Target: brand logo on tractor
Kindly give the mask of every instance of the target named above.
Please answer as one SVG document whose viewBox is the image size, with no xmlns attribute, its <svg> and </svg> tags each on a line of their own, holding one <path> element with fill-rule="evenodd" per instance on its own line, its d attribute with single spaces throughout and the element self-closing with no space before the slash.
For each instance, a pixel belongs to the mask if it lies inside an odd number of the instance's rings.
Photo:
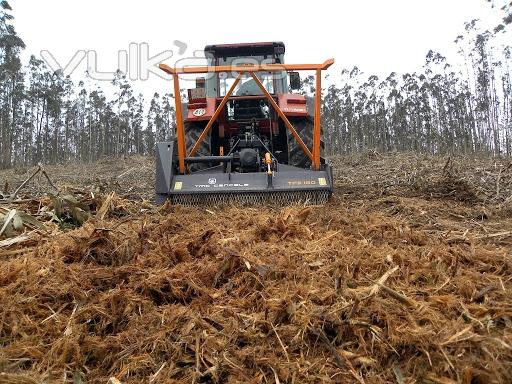
<svg viewBox="0 0 512 384">
<path fill-rule="evenodd" d="M 216 178 L 210 178 L 208 181 L 209 184 L 212 185 L 217 183 L 217 182 Z"/>
<path fill-rule="evenodd" d="M 282 110 L 284 112 L 306 112 L 306 107 L 302 108 L 298 107 L 283 107 Z"/>
<path fill-rule="evenodd" d="M 212 183 L 214 184 L 195 184 L 194 187 L 197 188 L 230 188 L 245 187 L 249 187 L 249 183 L 234 183 L 218 184 Z"/>
<path fill-rule="evenodd" d="M 203 116 L 206 112 L 207 111 L 203 108 L 197 108 L 199 109 L 195 109 L 192 113 L 194 116 L 198 117 Z"/>
</svg>

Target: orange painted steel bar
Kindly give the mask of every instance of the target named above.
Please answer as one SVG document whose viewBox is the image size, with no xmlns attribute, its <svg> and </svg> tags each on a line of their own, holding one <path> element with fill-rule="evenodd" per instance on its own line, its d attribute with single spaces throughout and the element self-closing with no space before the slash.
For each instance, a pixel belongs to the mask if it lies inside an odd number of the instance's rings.
<svg viewBox="0 0 512 384">
<path fill-rule="evenodd" d="M 171 75 L 178 74 L 196 74 L 218 72 L 257 72 L 266 71 L 270 72 L 275 71 L 313 70 L 324 70 L 330 67 L 334 63 L 334 59 L 329 59 L 321 64 L 267 64 L 255 65 L 251 64 L 231 66 L 231 65 L 220 66 L 184 67 L 171 67 L 165 64 L 159 64 L 159 68 Z"/>
<path fill-rule="evenodd" d="M 252 77 L 260 89 L 271 104 L 274 109 L 282 119 L 288 129 L 292 134 L 299 144 L 299 145 L 308 157 L 313 161 L 313 155 L 309 149 L 300 137 L 286 116 L 279 107 L 275 101 L 265 88 L 257 76 L 253 72 L 249 72 Z"/>
<path fill-rule="evenodd" d="M 313 132 L 313 169 L 318 171 L 320 167 L 321 145 L 321 70 L 317 68 L 316 73 L 315 103 L 314 129 Z"/>
<path fill-rule="evenodd" d="M 236 86 L 240 80 L 244 72 L 240 72 L 228 91 L 217 108 L 207 124 L 207 125 L 201 134 L 188 155 L 190 157 L 194 156 L 198 149 L 200 145 L 205 138 L 212 126 L 215 122 L 222 111 L 229 98 L 233 92 Z M 178 78 L 175 75 L 174 78 Z"/>
<path fill-rule="evenodd" d="M 177 128 L 176 127 L 177 135 L 178 151 L 179 167 L 180 173 L 183 174 L 185 173 L 185 163 L 186 151 L 185 136 L 182 109 L 181 96 L 179 84 L 179 80 L 178 76 L 173 76 L 174 88 L 175 107 Z"/>
</svg>

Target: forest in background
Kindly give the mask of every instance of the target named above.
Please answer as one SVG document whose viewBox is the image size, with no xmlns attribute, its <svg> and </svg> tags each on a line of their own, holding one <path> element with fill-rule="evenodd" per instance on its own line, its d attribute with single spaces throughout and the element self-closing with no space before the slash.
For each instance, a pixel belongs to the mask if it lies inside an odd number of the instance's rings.
<svg viewBox="0 0 512 384">
<path fill-rule="evenodd" d="M 452 66 L 442 54 L 429 50 L 424 66 L 414 73 L 399 74 L 394 72 L 384 79 L 363 73 L 357 66 L 343 71 L 341 81 L 323 90 L 322 121 L 327 149 L 330 154 L 349 154 L 367 150 L 382 152 L 399 151 L 413 151 L 432 154 L 458 153 L 512 156 L 512 47 L 499 44 L 500 36 L 512 21 L 511 2 L 499 10 L 504 20 L 493 31 L 481 30 L 477 20 L 467 22 L 455 41 L 464 66 Z M 136 154 L 152 155 L 156 141 L 168 140 L 174 128 L 174 100 L 171 94 L 159 95 L 155 93 L 147 108 L 142 94 L 137 94 L 123 74 L 119 72 L 112 83 L 115 91 L 110 98 L 99 85 L 86 78 L 75 85 L 71 79 L 49 69 L 42 60 L 32 55 L 28 63 L 21 63 L 20 55 L 26 44 L 16 33 L 12 8 L 6 0 L 0 3 L 0 168 L 31 165 L 41 162 L 53 164 L 71 161 L 92 161 L 105 157 L 116 157 Z M 315 92 L 313 77 L 303 79 L 303 93 Z"/>
</svg>

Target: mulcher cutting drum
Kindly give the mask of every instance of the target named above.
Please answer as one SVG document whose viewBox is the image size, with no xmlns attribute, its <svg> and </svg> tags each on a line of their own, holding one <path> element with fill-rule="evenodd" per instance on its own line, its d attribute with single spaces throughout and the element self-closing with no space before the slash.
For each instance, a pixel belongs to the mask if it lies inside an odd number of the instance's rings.
<svg viewBox="0 0 512 384">
<path fill-rule="evenodd" d="M 172 162 L 174 150 L 174 142 L 162 142 L 157 145 L 156 201 L 159 205 L 169 198 L 172 203 L 186 205 L 211 205 L 234 202 L 244 204 L 272 203 L 283 204 L 298 203 L 325 204 L 332 192 L 333 187 L 332 168 L 324 163 L 318 171 L 308 170 L 282 164 L 277 164 L 277 169 L 270 175 L 264 172 L 251 172 L 245 173 L 233 172 L 229 173 L 224 171 L 225 166 L 217 166 L 189 174 L 181 175 L 175 173 L 176 169 Z"/>
</svg>

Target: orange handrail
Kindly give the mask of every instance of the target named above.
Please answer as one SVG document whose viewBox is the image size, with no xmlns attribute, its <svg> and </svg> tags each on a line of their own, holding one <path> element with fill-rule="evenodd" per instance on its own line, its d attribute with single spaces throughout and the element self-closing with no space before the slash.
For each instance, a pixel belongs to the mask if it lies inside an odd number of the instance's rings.
<svg viewBox="0 0 512 384">
<path fill-rule="evenodd" d="M 159 64 L 159 68 L 165 72 L 172 75 L 179 74 L 194 74 L 222 72 L 258 72 L 287 71 L 310 70 L 324 70 L 330 67 L 335 62 L 332 58 L 325 61 L 321 64 L 259 64 L 235 65 L 213 66 L 204 66 L 196 67 L 192 66 L 188 67 L 171 67 L 165 64 Z"/>
<path fill-rule="evenodd" d="M 254 64 L 230 66 L 177 67 L 173 68 L 161 63 L 158 67 L 167 73 L 173 75 L 175 102 L 178 148 L 179 170 L 181 174 L 185 174 L 185 158 L 187 154 L 179 84 L 179 78 L 178 74 L 193 74 L 225 72 L 238 72 L 238 76 L 228 92 L 224 97 L 207 124 L 205 128 L 192 148 L 189 155 L 193 156 L 197 151 L 201 142 L 202 142 L 217 119 L 232 93 L 236 85 L 239 81 L 244 73 L 249 73 L 253 78 L 258 86 L 285 124 L 287 128 L 297 141 L 304 152 L 312 161 L 313 169 L 318 170 L 320 166 L 321 144 L 321 120 L 320 116 L 321 110 L 321 71 L 327 69 L 334 63 L 334 59 L 329 59 L 320 64 L 270 64 L 254 65 Z M 302 140 L 284 113 L 253 72 L 290 71 L 294 70 L 315 70 L 316 78 L 315 111 L 313 134 L 313 147 L 311 151 Z"/>
</svg>

